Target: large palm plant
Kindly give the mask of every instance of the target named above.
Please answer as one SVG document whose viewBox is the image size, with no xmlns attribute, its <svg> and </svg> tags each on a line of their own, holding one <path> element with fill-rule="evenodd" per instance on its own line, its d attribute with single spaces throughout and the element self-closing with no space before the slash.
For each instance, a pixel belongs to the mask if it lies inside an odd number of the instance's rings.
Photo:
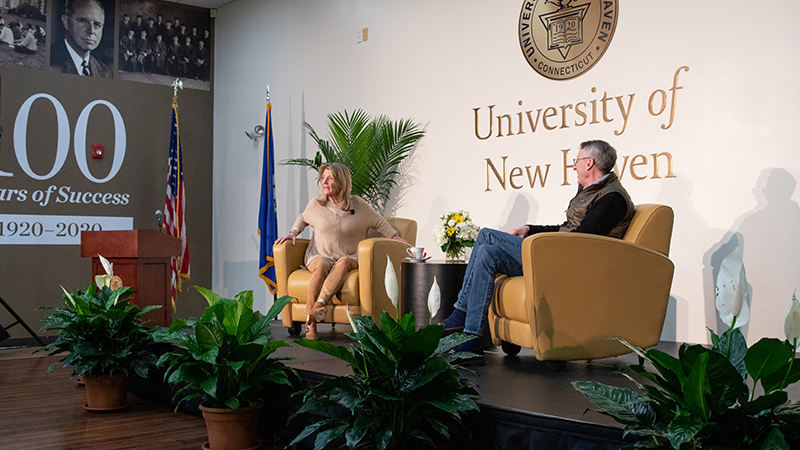
<svg viewBox="0 0 800 450">
<path fill-rule="evenodd" d="M 285 165 L 300 165 L 317 170 L 325 162 L 340 162 L 349 167 L 352 177 L 352 193 L 361 196 L 378 211 L 383 212 L 391 190 L 396 184 L 397 167 L 409 154 L 416 144 L 425 135 L 421 125 L 409 119 L 402 119 L 396 122 L 383 115 L 374 119 L 360 109 L 350 113 L 346 111 L 328 115 L 329 140 L 321 139 L 309 123 L 303 123 L 320 149 L 313 159 L 293 159 L 281 161 Z"/>
</svg>

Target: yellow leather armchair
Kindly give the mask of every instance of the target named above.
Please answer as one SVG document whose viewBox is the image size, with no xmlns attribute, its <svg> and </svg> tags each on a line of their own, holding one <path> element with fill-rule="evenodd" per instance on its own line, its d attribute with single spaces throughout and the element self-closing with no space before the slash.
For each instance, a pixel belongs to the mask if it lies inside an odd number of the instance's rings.
<svg viewBox="0 0 800 450">
<path fill-rule="evenodd" d="M 413 220 L 400 218 L 385 218 L 409 244 L 405 244 L 396 240 L 380 237 L 376 230 L 371 229 L 366 239 L 359 243 L 358 252 L 359 267 L 349 273 L 342 288 L 327 305 L 327 313 L 324 323 L 349 323 L 346 313 L 347 305 L 352 315 L 369 315 L 374 317 L 376 322 L 381 311 L 386 310 L 394 316 L 396 311 L 386 294 L 384 281 L 388 254 L 399 277 L 401 260 L 407 257 L 406 249 L 416 244 L 417 223 Z M 309 240 L 305 239 L 297 239 L 294 246 L 291 241 L 286 241 L 273 247 L 279 296 L 289 295 L 294 298 L 283 310 L 281 314 L 283 325 L 289 329 L 291 335 L 299 335 L 307 316 L 305 308 L 310 272 L 300 267 L 304 262 L 304 256 Z"/>
<path fill-rule="evenodd" d="M 654 346 L 659 342 L 665 318 L 675 265 L 668 258 L 674 215 L 672 209 L 665 205 L 639 204 L 624 239 L 577 233 L 541 233 L 526 238 L 522 245 L 523 276 L 513 277 L 501 276 L 497 279 L 488 318 L 493 339 L 509 356 L 518 353 L 521 346 L 534 349 L 536 358 L 541 361 L 585 360 L 616 356 L 629 353 L 629 349 L 617 341 L 609 338 L 620 337 L 642 348 Z"/>
</svg>

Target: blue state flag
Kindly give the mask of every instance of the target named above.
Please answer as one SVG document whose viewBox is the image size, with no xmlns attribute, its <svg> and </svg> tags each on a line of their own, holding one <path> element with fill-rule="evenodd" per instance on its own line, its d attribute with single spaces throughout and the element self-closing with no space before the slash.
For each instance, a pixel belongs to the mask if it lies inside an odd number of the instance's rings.
<svg viewBox="0 0 800 450">
<path fill-rule="evenodd" d="M 273 243 L 278 238 L 274 175 L 274 149 L 271 114 L 271 103 L 267 103 L 266 134 L 264 141 L 264 153 L 260 202 L 260 207 L 258 223 L 258 229 L 260 240 L 259 275 L 265 282 L 271 294 L 275 294 L 277 290 L 277 284 L 275 270 L 275 262 L 273 252 Z"/>
</svg>

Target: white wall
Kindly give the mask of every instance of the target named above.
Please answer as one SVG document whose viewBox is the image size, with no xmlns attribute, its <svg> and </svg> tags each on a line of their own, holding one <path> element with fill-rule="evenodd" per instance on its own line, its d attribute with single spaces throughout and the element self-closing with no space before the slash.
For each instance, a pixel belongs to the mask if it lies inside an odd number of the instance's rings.
<svg viewBox="0 0 800 450">
<path fill-rule="evenodd" d="M 634 179 L 627 165 L 620 177 L 636 203 L 657 202 L 673 206 L 676 216 L 671 257 L 677 266 L 663 339 L 707 343 L 707 326 L 719 331 L 714 306 L 714 278 L 722 257 L 740 242 L 752 292 L 752 322 L 744 329 L 750 343 L 765 335 L 783 337 L 782 326 L 793 290 L 800 285 L 800 210 L 796 188 L 800 164 L 792 126 L 798 115 L 797 63 L 790 53 L 800 42 L 793 19 L 800 11 L 800 4 L 786 0 L 770 3 L 769 11 L 753 9 L 751 2 L 637 1 L 620 4 L 617 30 L 605 55 L 587 74 L 569 81 L 550 81 L 534 72 L 524 59 L 517 38 L 516 25 L 523 2 L 470 0 L 381 2 L 365 0 L 237 0 L 220 9 L 216 20 L 214 166 L 214 290 L 231 295 L 246 288 L 267 294 L 257 276 L 258 254 L 256 229 L 263 144 L 253 144 L 243 133 L 265 120 L 264 85 L 270 85 L 277 159 L 312 157 L 316 150 L 303 131 L 303 120 L 323 132 L 327 113 L 358 108 L 397 119 L 409 117 L 426 125 L 427 134 L 403 170 L 402 187 L 389 209 L 419 222 L 418 243 L 440 258 L 429 233 L 441 215 L 452 209 L 467 209 L 479 226 L 507 229 L 525 223 L 559 223 L 576 186 L 571 170 L 564 187 L 563 149 L 571 160 L 582 140 L 600 138 L 613 144 L 621 156 L 649 161 L 634 170 L 641 180 Z M 525 134 L 497 137 L 480 140 L 475 134 L 474 108 L 479 108 L 480 134 L 488 132 L 488 107 L 517 121 L 517 113 L 582 102 L 600 104 L 604 94 L 633 101 L 625 131 L 616 100 L 607 102 L 610 121 L 575 127 L 573 115 L 565 128 L 526 130 Z M 280 231 L 285 232 L 317 187 L 315 177 L 296 167 L 276 167 Z M 508 168 L 551 164 L 546 186 L 529 187 L 524 176 L 515 180 L 524 187 L 503 189 L 493 175 L 487 175 L 487 157 L 498 167 L 506 155 Z M 675 177 L 666 178 L 665 159 L 660 160 L 660 177 L 654 179 L 651 153 L 671 153 Z M 660 88 L 670 103 L 659 117 L 648 112 L 648 97 Z M 356 31 L 369 28 L 369 40 L 357 44 Z M 576 255 L 575 278 L 580 278 L 580 264 L 589 264 Z M 663 128 L 674 104 L 674 124 Z"/>
</svg>

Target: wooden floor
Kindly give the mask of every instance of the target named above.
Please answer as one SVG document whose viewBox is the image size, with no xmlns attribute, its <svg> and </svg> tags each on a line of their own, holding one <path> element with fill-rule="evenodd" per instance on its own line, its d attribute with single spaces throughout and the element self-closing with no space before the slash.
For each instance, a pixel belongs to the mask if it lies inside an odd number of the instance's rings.
<svg viewBox="0 0 800 450">
<path fill-rule="evenodd" d="M 32 349 L 0 349 L 0 449 L 7 450 L 148 449 L 167 450 L 198 449 L 207 441 L 204 419 L 179 412 L 175 413 L 167 406 L 128 393 L 129 409 L 116 413 L 94 413 L 85 411 L 82 407 L 86 402 L 85 390 L 70 379 L 71 370 L 58 368 L 46 375 L 47 368 L 56 359 L 31 355 Z"/>
</svg>

